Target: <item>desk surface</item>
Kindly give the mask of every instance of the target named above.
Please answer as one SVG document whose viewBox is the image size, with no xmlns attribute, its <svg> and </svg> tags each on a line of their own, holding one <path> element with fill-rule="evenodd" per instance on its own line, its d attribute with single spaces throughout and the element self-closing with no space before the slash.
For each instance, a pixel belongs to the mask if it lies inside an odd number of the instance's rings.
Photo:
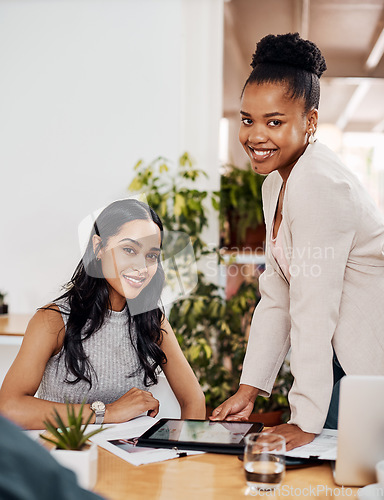
<svg viewBox="0 0 384 500">
<path fill-rule="evenodd" d="M 94 490 L 109 500 L 234 500 L 252 498 L 253 495 L 245 495 L 246 491 L 245 479 L 241 461 L 235 456 L 212 454 L 207 454 L 175 459 L 159 463 L 136 466 L 130 464 L 109 452 L 99 447 L 99 466 L 98 481 Z M 358 488 L 348 488 L 335 485 L 333 481 L 330 465 L 326 463 L 320 466 L 291 470 L 287 470 L 284 481 L 280 489 L 280 493 L 271 494 L 265 491 L 263 496 L 268 498 L 295 499 L 314 497 L 327 499 L 335 497 L 340 498 L 355 498 Z"/>
<path fill-rule="evenodd" d="M 8 335 L 23 336 L 27 327 L 28 323 L 32 316 L 32 314 L 8 314 L 6 315 L 0 315 L 0 335 Z"/>
</svg>

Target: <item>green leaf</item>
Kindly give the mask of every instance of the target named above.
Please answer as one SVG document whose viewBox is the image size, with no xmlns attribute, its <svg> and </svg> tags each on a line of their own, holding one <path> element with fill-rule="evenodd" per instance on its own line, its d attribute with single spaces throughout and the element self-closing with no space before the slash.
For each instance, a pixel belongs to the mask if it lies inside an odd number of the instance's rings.
<svg viewBox="0 0 384 500">
<path fill-rule="evenodd" d="M 187 165 L 190 167 L 192 167 L 193 163 L 187 152 L 184 153 L 184 154 L 180 156 L 179 161 L 179 165 L 183 167 L 184 167 Z"/>
<path fill-rule="evenodd" d="M 67 438 L 68 432 L 67 428 L 61 418 L 56 408 L 54 410 L 55 415 L 55 419 L 58 425 L 58 428 L 60 428 L 62 434 Z"/>
<path fill-rule="evenodd" d="M 139 190 L 143 187 L 143 183 L 141 178 L 137 177 L 135 177 L 132 181 L 128 187 L 128 190 L 132 192 L 138 191 Z"/>
<path fill-rule="evenodd" d="M 103 427 L 98 428 L 100 429 L 96 429 L 88 433 L 81 438 L 80 441 L 81 446 L 80 447 L 84 445 L 86 441 L 88 441 L 90 437 L 91 437 L 105 430 L 105 428 Z M 111 427 L 108 428 L 112 428 L 112 425 Z M 91 416 L 92 418 L 92 415 Z"/>
<path fill-rule="evenodd" d="M 194 301 L 193 306 L 193 311 L 195 315 L 200 315 L 202 312 L 204 308 L 204 303 L 202 299 L 198 299 Z"/>
<path fill-rule="evenodd" d="M 210 359 L 212 356 L 212 351 L 211 347 L 207 344 L 205 344 L 207 343 L 203 344 L 203 346 L 206 356 L 207 359 Z"/>
<path fill-rule="evenodd" d="M 141 165 L 142 165 L 143 161 L 141 158 L 135 165 L 134 168 L 135 171 L 138 170 Z"/>
<path fill-rule="evenodd" d="M 218 211 L 220 210 L 220 203 L 217 199 L 213 198 L 212 197 L 211 201 L 213 208 Z"/>
<path fill-rule="evenodd" d="M 65 447 L 64 446 L 62 442 L 58 442 L 52 439 L 47 437 L 42 434 L 40 434 L 39 437 L 53 444 L 58 448 L 63 449 L 70 449 Z"/>
<path fill-rule="evenodd" d="M 235 190 L 232 190 L 230 193 L 230 201 L 233 207 L 237 207 L 238 205 L 237 192 L 236 194 Z"/>
<path fill-rule="evenodd" d="M 174 209 L 174 214 L 178 217 L 180 216 L 185 205 L 185 201 L 184 197 L 179 194 L 176 194 L 175 196 Z"/>
<path fill-rule="evenodd" d="M 60 442 L 63 440 L 63 436 L 59 433 L 56 427 L 48 420 L 43 422 L 47 430 L 55 437 L 56 437 L 59 442 Z"/>
<path fill-rule="evenodd" d="M 75 420 L 75 427 L 78 431 L 81 427 L 83 418 L 82 420 L 82 418 L 84 405 L 84 402 L 83 402 L 80 408 L 77 418 L 76 419 L 74 407 L 72 405 L 73 416 Z"/>
<path fill-rule="evenodd" d="M 193 362 L 199 357 L 200 353 L 200 345 L 194 345 L 193 347 L 192 345 L 188 352 L 191 361 Z"/>
</svg>

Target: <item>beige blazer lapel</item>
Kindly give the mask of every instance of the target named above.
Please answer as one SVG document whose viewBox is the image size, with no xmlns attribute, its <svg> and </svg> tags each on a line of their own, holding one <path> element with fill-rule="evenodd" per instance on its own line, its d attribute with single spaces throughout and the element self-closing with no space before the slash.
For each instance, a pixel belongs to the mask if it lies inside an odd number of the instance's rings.
<svg viewBox="0 0 384 500">
<path fill-rule="evenodd" d="M 282 185 L 282 179 L 278 172 L 272 172 L 268 177 L 268 182 L 264 183 L 265 187 L 263 191 L 263 199 L 270 201 L 264 203 L 264 213 L 266 228 L 266 254 L 267 260 L 272 266 L 275 271 L 287 282 L 288 281 L 271 251 L 270 241 L 278 200 Z M 282 225 L 284 222 L 283 218 Z"/>
</svg>

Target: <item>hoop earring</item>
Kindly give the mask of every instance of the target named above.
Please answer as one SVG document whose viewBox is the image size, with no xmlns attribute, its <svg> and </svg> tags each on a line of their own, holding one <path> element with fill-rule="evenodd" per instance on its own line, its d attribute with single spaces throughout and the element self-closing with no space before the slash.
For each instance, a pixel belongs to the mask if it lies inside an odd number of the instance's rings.
<svg viewBox="0 0 384 500">
<path fill-rule="evenodd" d="M 308 140 L 308 143 L 312 145 L 315 143 L 316 139 L 314 135 L 314 133 L 312 130 Z"/>
</svg>

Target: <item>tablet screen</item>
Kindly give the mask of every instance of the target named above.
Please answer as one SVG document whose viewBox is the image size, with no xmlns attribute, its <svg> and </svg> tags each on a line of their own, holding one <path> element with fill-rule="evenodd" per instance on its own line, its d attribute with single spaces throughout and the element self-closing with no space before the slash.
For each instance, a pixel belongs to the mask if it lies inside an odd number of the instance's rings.
<svg viewBox="0 0 384 500">
<path fill-rule="evenodd" d="M 254 424 L 247 422 L 219 422 L 209 421 L 187 420 L 176 420 L 168 419 L 150 435 L 150 439 L 155 440 L 164 440 L 176 442 L 207 443 L 239 444 Z"/>
</svg>

